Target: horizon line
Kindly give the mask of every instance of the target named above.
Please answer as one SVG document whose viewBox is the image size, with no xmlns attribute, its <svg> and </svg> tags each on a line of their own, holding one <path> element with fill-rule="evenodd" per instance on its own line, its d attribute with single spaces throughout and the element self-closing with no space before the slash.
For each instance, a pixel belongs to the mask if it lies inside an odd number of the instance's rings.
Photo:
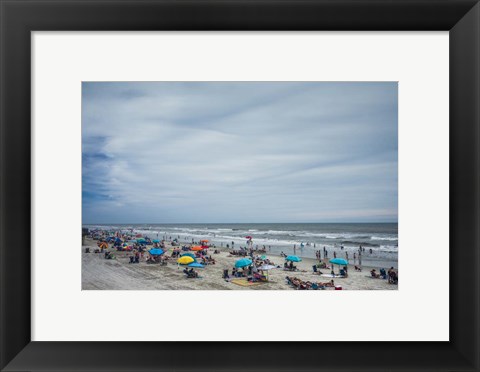
<svg viewBox="0 0 480 372">
<path fill-rule="evenodd" d="M 155 225 L 169 225 L 186 224 L 184 225 L 193 224 L 334 224 L 359 224 L 378 223 L 376 224 L 385 223 L 398 223 L 398 221 L 384 221 L 352 222 L 335 222 L 332 221 L 328 222 L 174 222 L 176 223 L 168 222 L 120 222 L 96 222 L 82 223 L 82 225 L 96 225 L 101 224 L 108 225 L 106 224 L 115 225 L 146 225 L 150 224 Z"/>
</svg>

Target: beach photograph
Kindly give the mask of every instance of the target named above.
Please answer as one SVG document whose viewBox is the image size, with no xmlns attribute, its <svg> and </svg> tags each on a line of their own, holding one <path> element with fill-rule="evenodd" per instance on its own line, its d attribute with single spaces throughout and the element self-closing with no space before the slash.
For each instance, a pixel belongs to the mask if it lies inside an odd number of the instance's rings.
<svg viewBox="0 0 480 372">
<path fill-rule="evenodd" d="M 81 253 L 82 290 L 359 290 L 399 290 L 398 229 L 398 82 L 82 82 L 82 220 Z"/>
</svg>

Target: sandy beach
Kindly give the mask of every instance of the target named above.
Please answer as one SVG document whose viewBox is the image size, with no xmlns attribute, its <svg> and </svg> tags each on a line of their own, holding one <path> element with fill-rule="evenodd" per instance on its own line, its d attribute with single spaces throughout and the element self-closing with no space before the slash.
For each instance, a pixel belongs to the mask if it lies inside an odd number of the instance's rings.
<svg viewBox="0 0 480 372">
<path fill-rule="evenodd" d="M 296 277 L 303 281 L 318 282 L 326 282 L 332 279 L 313 273 L 312 267 L 317 261 L 313 259 L 305 258 L 300 262 L 295 263 L 298 270 L 294 272 L 287 272 L 280 268 L 269 271 L 269 281 L 251 286 L 242 286 L 222 279 L 223 269 L 232 269 L 235 263 L 240 257 L 230 255 L 229 250 L 217 247 L 220 253 L 211 255 L 217 263 L 198 270 L 200 278 L 186 278 L 182 271 L 183 267 L 177 265 L 176 259 L 171 258 L 166 266 L 158 264 L 147 264 L 143 258 L 138 264 L 130 264 L 128 256 L 132 253 L 122 251 L 118 252 L 110 245 L 108 249 L 116 258 L 108 261 L 103 254 L 93 252 L 98 247 L 95 240 L 86 238 L 85 243 L 82 247 L 82 290 L 228 290 L 294 290 L 285 280 L 285 276 Z M 335 285 L 341 286 L 343 290 L 398 290 L 398 285 L 389 284 L 387 280 L 371 278 L 370 273 L 371 267 L 362 266 L 362 272 L 355 271 L 353 266 L 349 265 L 348 278 L 334 278 Z M 284 261 L 282 257 L 266 253 L 265 256 L 276 264 L 283 266 Z M 168 243 L 166 255 L 170 256 L 173 249 Z M 329 274 L 331 270 L 321 269 L 324 274 Z M 84 253 L 88 246 L 91 253 Z M 338 266 L 334 269 L 338 274 Z M 377 273 L 380 268 L 376 267 Z"/>
</svg>

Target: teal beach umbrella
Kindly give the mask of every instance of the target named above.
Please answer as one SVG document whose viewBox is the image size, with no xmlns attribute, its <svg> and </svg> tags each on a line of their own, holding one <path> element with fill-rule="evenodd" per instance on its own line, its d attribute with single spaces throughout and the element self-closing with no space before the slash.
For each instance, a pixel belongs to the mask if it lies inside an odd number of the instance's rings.
<svg viewBox="0 0 480 372">
<path fill-rule="evenodd" d="M 345 266 L 348 265 L 348 261 L 342 258 L 333 258 L 335 259 L 331 259 L 329 262 L 333 264 L 341 265 Z"/>
<path fill-rule="evenodd" d="M 299 262 L 303 260 L 300 257 L 292 255 L 290 255 L 286 257 L 285 260 L 288 261 Z"/>
<path fill-rule="evenodd" d="M 252 260 L 245 258 L 244 258 L 236 261 L 235 266 L 237 268 L 242 268 L 248 266 L 250 266 L 252 264 Z"/>
</svg>

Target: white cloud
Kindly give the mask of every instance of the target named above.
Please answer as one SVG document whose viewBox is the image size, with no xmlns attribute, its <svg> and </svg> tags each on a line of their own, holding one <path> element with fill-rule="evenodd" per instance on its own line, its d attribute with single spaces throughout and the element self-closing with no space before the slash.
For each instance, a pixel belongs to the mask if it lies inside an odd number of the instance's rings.
<svg viewBox="0 0 480 372">
<path fill-rule="evenodd" d="M 82 109 L 84 222 L 260 222 L 397 221 L 397 83 L 84 83 Z"/>
</svg>

